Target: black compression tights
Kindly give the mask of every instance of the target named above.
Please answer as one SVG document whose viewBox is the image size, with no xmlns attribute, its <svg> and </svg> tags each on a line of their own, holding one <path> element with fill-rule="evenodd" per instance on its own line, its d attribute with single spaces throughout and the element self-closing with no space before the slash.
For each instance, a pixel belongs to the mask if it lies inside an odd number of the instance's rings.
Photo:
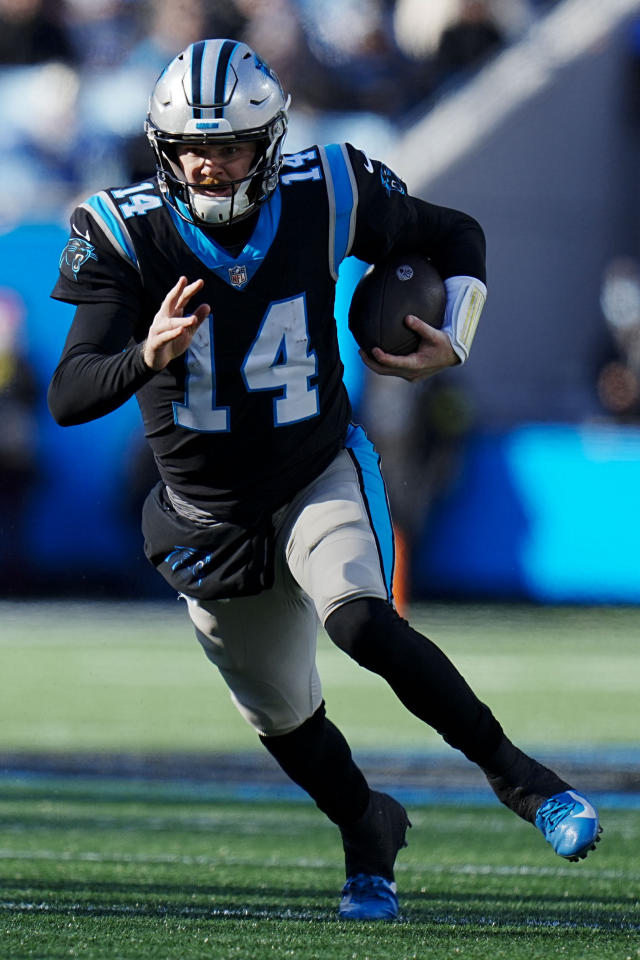
<svg viewBox="0 0 640 960">
<path fill-rule="evenodd" d="M 363 598 L 344 604 L 331 614 L 324 625 L 332 641 L 362 666 L 384 678 L 404 705 L 416 716 L 438 731 L 448 744 L 459 749 L 471 760 L 482 765 L 492 756 L 503 738 L 502 729 L 488 707 L 480 701 L 451 662 L 436 645 L 416 631 L 383 600 L 374 598 Z"/>
<path fill-rule="evenodd" d="M 353 823 L 361 817 L 367 806 L 369 797 L 369 788 L 363 775 L 352 759 L 350 748 L 340 731 L 326 718 L 324 704 L 305 723 L 290 733 L 278 736 L 261 736 L 260 740 L 274 757 L 288 776 L 305 790 L 315 801 L 318 807 L 335 823 L 346 825 Z"/>
<path fill-rule="evenodd" d="M 362 599 L 343 605 L 330 616 L 325 625 L 331 639 L 361 665 L 385 678 L 405 706 L 419 718 L 437 730 L 449 744 L 463 751 L 469 759 L 483 765 L 505 739 L 500 726 L 487 706 L 481 703 L 453 665 L 437 646 L 413 629 L 384 601 L 377 599 Z M 278 736 L 261 736 L 260 740 L 291 779 L 307 791 L 322 811 L 334 822 L 343 825 L 354 823 L 368 806 L 369 790 L 365 778 L 354 762 L 347 741 L 326 716 L 323 704 L 306 722 L 290 733 Z"/>
</svg>

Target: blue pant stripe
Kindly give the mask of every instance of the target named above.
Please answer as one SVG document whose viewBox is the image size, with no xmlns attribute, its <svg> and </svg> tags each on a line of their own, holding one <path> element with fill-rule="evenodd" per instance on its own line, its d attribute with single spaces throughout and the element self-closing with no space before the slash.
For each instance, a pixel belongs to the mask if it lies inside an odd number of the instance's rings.
<svg viewBox="0 0 640 960">
<path fill-rule="evenodd" d="M 389 601 L 393 601 L 393 579 L 395 560 L 394 534 L 386 489 L 380 468 L 380 457 L 361 426 L 351 425 L 348 430 L 345 446 L 357 470 L 362 494 L 377 545 L 381 569 Z"/>
</svg>

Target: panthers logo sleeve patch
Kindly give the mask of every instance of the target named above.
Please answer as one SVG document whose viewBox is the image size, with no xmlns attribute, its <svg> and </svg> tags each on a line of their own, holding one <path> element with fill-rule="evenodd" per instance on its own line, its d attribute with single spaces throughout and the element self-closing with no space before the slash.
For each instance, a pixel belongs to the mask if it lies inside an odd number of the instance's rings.
<svg viewBox="0 0 640 960">
<path fill-rule="evenodd" d="M 72 279 L 78 283 L 78 273 L 82 266 L 90 259 L 96 261 L 98 260 L 94 245 L 90 243 L 87 239 L 80 237 L 71 237 L 68 241 L 61 255 L 59 263 L 61 271 L 65 265 L 71 270 Z"/>
<path fill-rule="evenodd" d="M 384 164 L 381 164 L 380 171 L 381 180 L 384 187 L 387 192 L 396 191 L 406 196 L 407 191 L 406 184 L 388 167 Z"/>
<path fill-rule="evenodd" d="M 55 299 L 74 304 L 97 302 L 139 303 L 141 294 L 140 273 L 133 258 L 109 229 L 109 223 L 99 219 L 98 213 L 88 203 L 79 206 L 74 210 L 71 219 L 71 231 L 59 259 L 59 275 L 51 295 Z M 126 239 L 123 232 L 123 244 Z"/>
</svg>

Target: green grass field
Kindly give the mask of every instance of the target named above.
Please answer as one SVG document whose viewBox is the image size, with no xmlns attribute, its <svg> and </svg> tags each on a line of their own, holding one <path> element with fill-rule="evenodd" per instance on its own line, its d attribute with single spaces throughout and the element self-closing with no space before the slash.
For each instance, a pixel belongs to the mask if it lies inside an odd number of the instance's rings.
<svg viewBox="0 0 640 960">
<path fill-rule="evenodd" d="M 196 643 L 182 602 L 170 604 L 0 604 L 0 720 L 4 749 L 96 750 L 255 750 L 256 737 L 231 705 L 226 689 Z M 560 608 L 435 606 L 416 608 L 413 622 L 444 649 L 520 745 L 568 747 L 637 743 L 640 712 L 638 704 L 640 608 Z M 318 657 L 329 713 L 346 731 L 353 746 L 370 749 L 443 749 L 439 737 L 407 713 L 380 679 L 356 666 L 321 634 Z"/>
<path fill-rule="evenodd" d="M 40 784 L 12 784 L 3 791 L 0 848 L 2 899 L 0 906 L 0 956 L 11 959 L 80 957 L 89 960 L 194 960 L 198 958 L 257 960 L 390 960 L 449 958 L 529 960 L 550 957 L 637 960 L 640 944 L 640 874 L 637 857 L 640 834 L 640 811 L 607 811 L 606 839 L 588 860 L 578 865 L 559 861 L 532 828 L 500 808 L 413 807 L 410 846 L 399 855 L 397 878 L 401 895 L 401 917 L 391 924 L 355 924 L 338 921 L 335 910 L 342 878 L 337 831 L 308 803 L 208 802 L 172 787 L 50 781 Z"/>
<path fill-rule="evenodd" d="M 401 897 L 401 919 L 391 924 L 348 924 L 337 920 L 336 908 L 343 877 L 338 832 L 306 801 L 254 799 L 240 789 L 235 800 L 204 783 L 20 775 L 14 770 L 0 776 L 0 959 L 84 957 L 88 960 L 265 960 L 413 960 L 573 958 L 636 960 L 640 957 L 640 810 L 635 804 L 601 810 L 605 833 L 598 850 L 580 865 L 557 859 L 538 833 L 498 805 L 410 805 L 410 846 L 399 855 L 397 876 Z M 256 738 L 230 705 L 227 693 L 195 643 L 181 604 L 170 605 L 0 604 L 0 718 L 5 756 L 45 752 L 81 754 L 252 751 Z M 639 727 L 637 645 L 640 612 L 633 609 L 436 608 L 415 610 L 414 621 L 446 650 L 519 743 L 561 752 L 636 746 Z M 356 751 L 443 751 L 439 739 L 406 714 L 378 679 L 356 667 L 320 637 L 319 662 L 330 712 L 346 731 Z"/>
</svg>

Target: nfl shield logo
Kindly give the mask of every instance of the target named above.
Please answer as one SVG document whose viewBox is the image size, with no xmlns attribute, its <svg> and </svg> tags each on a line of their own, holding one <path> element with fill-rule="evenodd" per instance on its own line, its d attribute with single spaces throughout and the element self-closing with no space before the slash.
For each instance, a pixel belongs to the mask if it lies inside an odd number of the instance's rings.
<svg viewBox="0 0 640 960">
<path fill-rule="evenodd" d="M 241 287 L 246 283 L 248 278 L 246 265 L 236 265 L 228 269 L 230 284 L 236 287 Z"/>
</svg>

